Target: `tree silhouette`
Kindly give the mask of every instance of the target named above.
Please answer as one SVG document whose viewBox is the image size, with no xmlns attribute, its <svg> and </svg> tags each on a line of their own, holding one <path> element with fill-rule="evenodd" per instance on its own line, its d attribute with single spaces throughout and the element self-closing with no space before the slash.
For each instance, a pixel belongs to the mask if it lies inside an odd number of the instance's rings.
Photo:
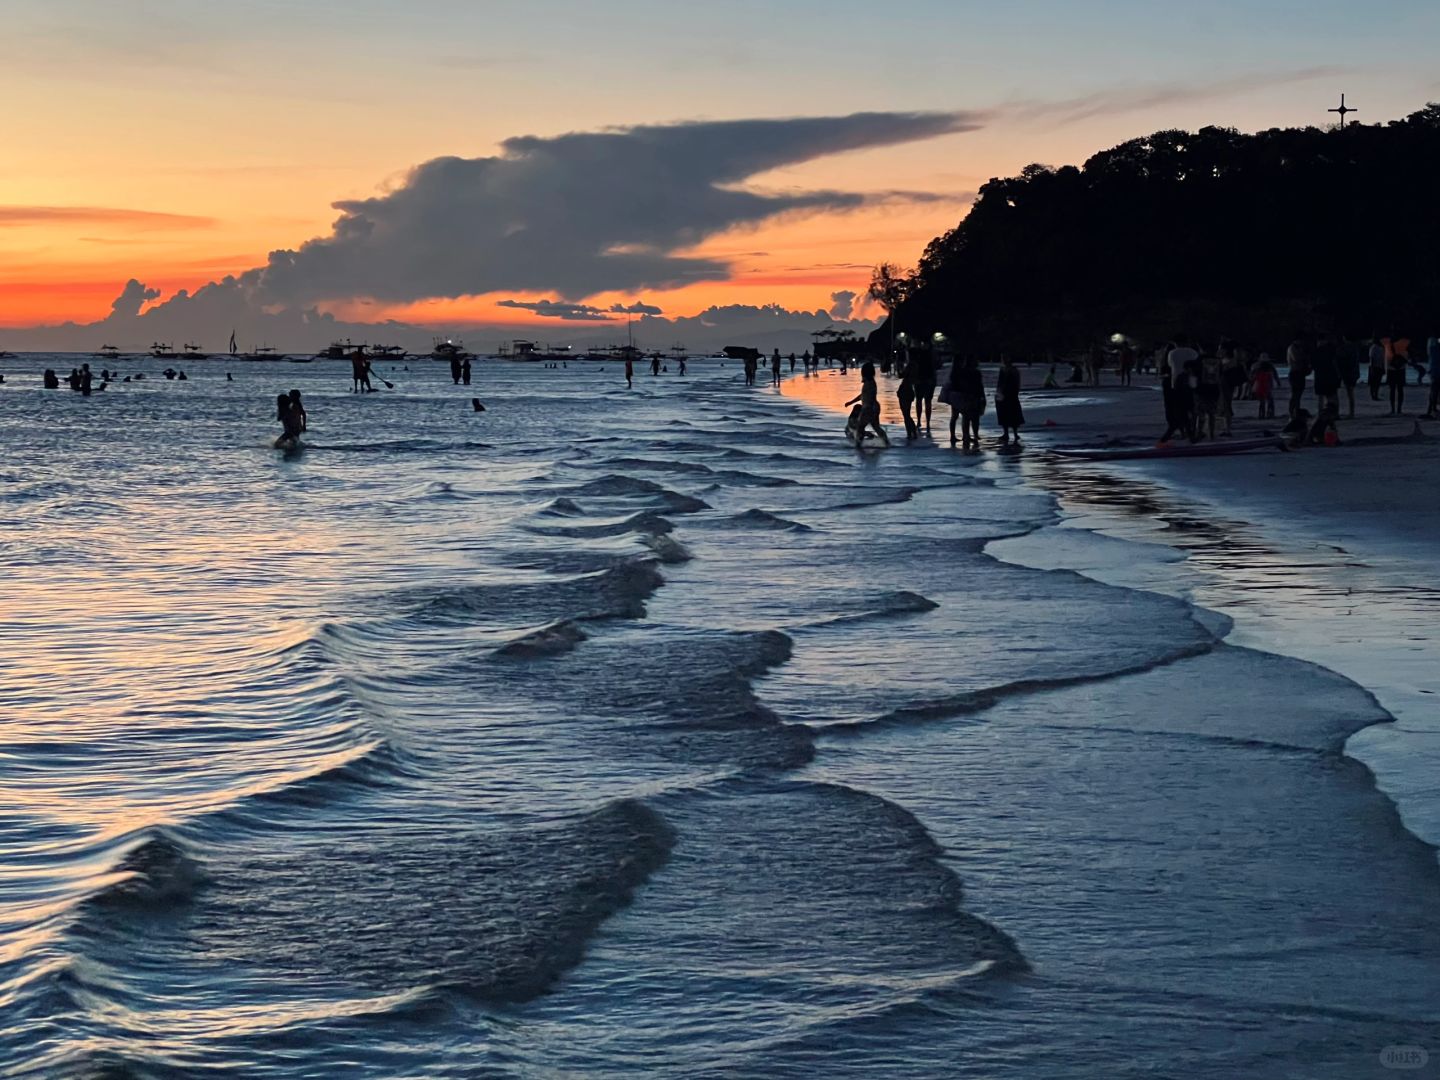
<svg viewBox="0 0 1440 1080">
<path fill-rule="evenodd" d="M 1156 343 L 1183 331 L 1209 338 L 1232 336 L 1265 348 L 1278 349 L 1298 331 L 1326 330 L 1359 337 L 1375 332 L 1434 333 L 1440 318 L 1440 214 L 1435 213 L 1434 177 L 1440 174 L 1440 105 L 1433 104 L 1389 125 L 1347 124 L 1344 129 L 1273 129 L 1248 136 L 1227 128 L 1157 132 L 1098 153 L 1080 168 L 1031 165 L 1018 176 L 987 182 L 965 220 L 929 244 L 912 279 L 889 265 L 876 268 L 870 294 L 889 311 L 889 335 L 900 321 L 922 335 L 942 331 L 960 351 L 1028 355 L 1077 348 L 1117 333 Z M 872 348 L 888 332 L 884 326 L 872 336 Z"/>
</svg>

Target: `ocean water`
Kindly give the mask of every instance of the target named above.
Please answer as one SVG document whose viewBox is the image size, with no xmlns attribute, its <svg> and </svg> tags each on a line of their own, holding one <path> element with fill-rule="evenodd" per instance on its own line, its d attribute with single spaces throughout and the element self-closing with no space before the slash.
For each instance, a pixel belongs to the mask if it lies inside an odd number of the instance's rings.
<svg viewBox="0 0 1440 1080">
<path fill-rule="evenodd" d="M 737 366 L 708 361 L 625 388 L 618 369 L 477 364 L 475 386 L 454 388 L 441 364 L 381 370 L 397 389 L 352 396 L 346 364 L 191 365 L 186 383 L 164 381 L 152 360 L 123 363 L 148 377 L 92 396 L 39 391 L 39 371 L 69 359 L 6 360 L 0 395 L 0 838 L 0 1071 L 22 1077 L 930 1076 L 1033 1077 L 1388 1077 L 1387 1047 L 1440 1052 L 1440 868 L 1345 742 L 1388 716 L 1368 690 L 1322 667 L 1233 643 L 1228 618 L 1183 596 L 1021 556 L 1062 520 L 1061 501 L 1024 456 L 964 455 L 930 443 L 862 455 L 845 446 L 833 408 L 856 389 L 834 372 L 747 391 Z M 270 447 L 274 394 L 302 389 L 312 418 L 307 451 L 288 460 Z M 1166 567 L 1171 549 L 1111 538 L 1122 564 Z"/>
</svg>

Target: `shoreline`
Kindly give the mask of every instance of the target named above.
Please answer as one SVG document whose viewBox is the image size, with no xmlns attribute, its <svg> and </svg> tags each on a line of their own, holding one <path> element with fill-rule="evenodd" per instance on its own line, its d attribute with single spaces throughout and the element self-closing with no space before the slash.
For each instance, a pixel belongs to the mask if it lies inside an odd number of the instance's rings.
<svg viewBox="0 0 1440 1080">
<path fill-rule="evenodd" d="M 1440 558 L 1440 508 L 1418 505 L 1412 495 L 1440 470 L 1440 438 L 1412 437 L 1417 418 L 1377 416 L 1357 398 L 1357 418 L 1340 422 L 1342 446 L 1182 460 L 1078 461 L 1044 453 L 1057 447 L 1141 439 L 1163 425 L 1154 376 L 1142 376 L 1134 386 L 1071 387 L 1025 394 L 1027 454 L 1001 458 L 996 454 L 992 407 L 981 426 L 986 447 L 978 459 L 1017 465 L 1023 482 L 1054 497 L 1061 520 L 1053 526 L 987 546 L 994 557 L 1041 569 L 1068 569 L 1108 584 L 1175 597 L 1228 624 L 1215 630 L 1223 643 L 1317 665 L 1365 690 L 1385 715 L 1347 737 L 1342 752 L 1372 772 L 1377 790 L 1393 802 L 1406 830 L 1440 855 L 1440 754 L 1440 721 L 1434 720 L 1434 672 L 1440 671 L 1440 644 L 1419 633 L 1429 603 L 1440 606 L 1440 589 L 1422 585 L 1427 553 L 1415 546 L 1429 541 L 1432 554 Z M 933 441 L 916 441 L 916 451 L 947 450 L 949 408 L 937 402 Z M 880 377 L 885 423 L 898 423 L 893 380 Z M 1127 545 L 1107 554 L 1073 539 L 1081 532 Z M 1236 416 L 1236 439 L 1245 438 L 1267 425 L 1255 418 Z M 858 372 L 841 379 L 836 371 L 829 381 L 848 390 L 858 384 Z M 808 404 L 831 411 L 829 392 L 805 397 Z M 903 429 L 889 453 L 906 452 Z"/>
</svg>

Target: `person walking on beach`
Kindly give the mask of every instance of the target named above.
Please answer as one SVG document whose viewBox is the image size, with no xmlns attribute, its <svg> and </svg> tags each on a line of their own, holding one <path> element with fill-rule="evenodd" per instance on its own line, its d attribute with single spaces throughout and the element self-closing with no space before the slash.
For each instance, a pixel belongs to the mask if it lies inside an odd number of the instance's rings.
<svg viewBox="0 0 1440 1080">
<path fill-rule="evenodd" d="M 1256 363 L 1251 385 L 1252 396 L 1258 403 L 1257 419 L 1273 419 L 1275 415 L 1275 406 L 1274 397 L 1277 380 L 1277 372 L 1267 353 L 1262 353 Z"/>
<path fill-rule="evenodd" d="M 1019 429 L 1025 423 L 1019 396 L 1021 385 L 1021 375 L 1008 355 L 1002 355 L 996 385 L 995 397 L 997 422 L 1002 427 L 1002 444 L 1008 444 L 1012 433 L 1017 446 L 1020 441 Z"/>
<path fill-rule="evenodd" d="M 1222 391 L 1221 361 L 1218 356 L 1208 355 L 1200 360 L 1200 369 L 1198 385 L 1195 392 L 1196 437 L 1204 437 L 1208 427 L 1208 438 L 1213 441 L 1217 436 L 1216 425 L 1221 403 Z"/>
<path fill-rule="evenodd" d="M 881 440 L 883 445 L 889 446 L 888 436 L 880 423 L 880 412 L 874 364 L 867 361 L 861 368 L 862 385 L 860 394 L 845 403 L 845 408 L 860 404 L 860 411 L 854 425 L 857 445 L 863 440 L 865 428 L 870 427 Z"/>
<path fill-rule="evenodd" d="M 1310 372 L 1306 346 L 1302 338 L 1298 335 L 1287 348 L 1288 379 L 1291 389 L 1288 413 L 1292 418 L 1297 415 L 1302 403 L 1307 380 Z"/>
<path fill-rule="evenodd" d="M 1368 368 L 1367 379 L 1372 401 L 1380 401 L 1379 391 L 1385 377 L 1386 365 L 1386 351 L 1378 336 L 1373 336 L 1368 352 Z"/>
<path fill-rule="evenodd" d="M 1403 416 L 1404 395 L 1407 373 L 1407 357 L 1399 342 L 1390 342 L 1387 352 L 1386 371 L 1386 381 L 1390 406 L 1388 416 Z"/>
<path fill-rule="evenodd" d="M 796 356 L 793 352 L 788 355 L 789 366 L 789 370 L 792 375 L 794 374 L 796 363 Z"/>
<path fill-rule="evenodd" d="M 1437 415 L 1437 407 L 1440 407 L 1440 337 L 1432 336 L 1427 341 L 1427 359 L 1430 384 L 1427 407 L 1424 419 L 1435 419 Z"/>
<path fill-rule="evenodd" d="M 681 376 L 685 376 L 687 371 L 687 357 L 681 354 L 678 358 L 678 374 Z"/>
<path fill-rule="evenodd" d="M 914 440 L 918 434 L 918 426 L 912 415 L 912 405 L 915 400 L 912 362 L 903 362 L 900 371 L 900 379 L 896 393 L 906 431 L 907 440 Z"/>
<path fill-rule="evenodd" d="M 1353 419 L 1355 415 L 1355 389 L 1359 381 L 1361 361 L 1361 345 L 1343 337 L 1337 348 L 1336 357 L 1340 380 L 1346 396 L 1348 407 L 1348 417 Z"/>
<path fill-rule="evenodd" d="M 1181 334 L 1175 339 L 1176 343 L 1168 352 L 1165 363 L 1168 369 L 1164 376 L 1170 390 L 1166 432 L 1160 439 L 1161 444 L 1169 442 L 1172 436 L 1179 433 L 1194 441 L 1194 386 L 1192 379 L 1198 383 L 1193 369 L 1198 363 L 1199 354 L 1190 344 L 1187 336 Z"/>
<path fill-rule="evenodd" d="M 929 350 L 923 350 L 915 354 L 911 362 L 915 369 L 912 381 L 915 397 L 915 419 L 917 431 L 923 425 L 926 435 L 930 433 L 936 382 L 935 358 Z"/>
<path fill-rule="evenodd" d="M 986 396 L 982 378 L 978 365 L 973 357 L 968 357 L 963 360 L 957 359 L 952 363 L 946 387 L 942 393 L 942 401 L 951 405 L 950 432 L 950 442 L 952 446 L 956 444 L 955 426 L 957 418 L 961 421 L 962 449 L 979 448 L 979 424 L 986 407 Z"/>
<path fill-rule="evenodd" d="M 1312 433 L 1312 442 L 1319 442 L 1328 428 L 1333 428 L 1334 420 L 1339 416 L 1339 396 L 1342 379 L 1335 346 L 1327 335 L 1321 334 L 1313 350 L 1311 365 L 1314 378 L 1314 388 L 1317 400 L 1317 427 Z"/>
</svg>

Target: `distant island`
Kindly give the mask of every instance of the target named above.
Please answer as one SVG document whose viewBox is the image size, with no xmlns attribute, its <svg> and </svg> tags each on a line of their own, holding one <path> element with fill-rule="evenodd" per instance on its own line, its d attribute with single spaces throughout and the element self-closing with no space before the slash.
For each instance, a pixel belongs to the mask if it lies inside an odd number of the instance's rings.
<svg viewBox="0 0 1440 1080">
<path fill-rule="evenodd" d="M 1299 332 L 1432 334 L 1440 320 L 1440 188 L 1440 105 L 1433 104 L 1387 125 L 1348 124 L 1342 129 L 1274 129 L 1248 135 L 1226 128 L 1160 131 L 1098 153 L 1080 167 L 1031 165 L 1018 176 L 986 183 L 965 220 L 929 244 L 916 271 L 885 282 L 894 316 L 871 337 L 872 349 L 884 351 L 894 328 L 922 341 L 943 333 L 956 351 L 1038 357 L 1121 336 L 1152 343 L 1179 333 L 1281 345 Z"/>
</svg>

